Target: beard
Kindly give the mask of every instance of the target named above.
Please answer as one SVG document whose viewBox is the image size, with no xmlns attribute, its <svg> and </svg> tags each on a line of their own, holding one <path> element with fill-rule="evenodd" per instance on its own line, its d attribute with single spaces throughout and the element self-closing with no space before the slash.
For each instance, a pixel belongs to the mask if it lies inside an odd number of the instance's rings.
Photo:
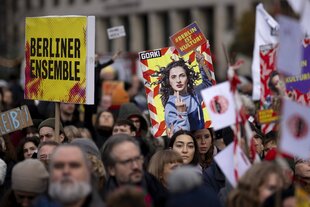
<svg viewBox="0 0 310 207">
<path fill-rule="evenodd" d="M 72 204 L 86 197 L 91 191 L 91 186 L 89 182 L 83 181 L 78 182 L 71 178 L 66 177 L 61 180 L 56 182 L 50 182 L 49 188 L 48 191 L 49 195 L 54 199 L 59 201 L 63 204 L 67 205 L 68 204 Z"/>
</svg>

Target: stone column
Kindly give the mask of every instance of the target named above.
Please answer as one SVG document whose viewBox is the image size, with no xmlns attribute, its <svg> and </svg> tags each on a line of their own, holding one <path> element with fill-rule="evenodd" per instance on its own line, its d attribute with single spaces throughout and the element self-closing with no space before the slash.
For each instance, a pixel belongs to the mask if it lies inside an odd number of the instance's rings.
<svg viewBox="0 0 310 207">
<path fill-rule="evenodd" d="M 113 39 L 108 41 L 112 41 L 112 50 L 111 52 L 113 53 L 119 50 L 124 51 L 125 51 L 126 47 L 126 37 L 120 37 L 122 38 Z M 122 18 L 116 17 L 112 17 L 111 20 L 112 27 L 118 26 L 122 26 L 123 24 L 122 20 L 120 19 Z"/>
<path fill-rule="evenodd" d="M 190 12 L 191 12 L 192 19 L 197 22 L 198 25 L 201 30 L 206 37 L 208 39 L 209 39 L 208 36 L 210 33 L 210 25 L 207 25 L 207 18 L 205 12 L 204 13 L 201 9 L 197 8 L 192 8 Z"/>
<path fill-rule="evenodd" d="M 129 17 L 130 33 L 130 52 L 139 52 L 145 49 L 143 45 L 145 38 L 149 38 L 150 37 L 146 37 L 143 30 L 143 25 L 144 27 L 142 20 L 139 15 L 134 14 L 136 15 L 132 15 Z"/>
<path fill-rule="evenodd" d="M 160 15 L 161 14 L 156 13 L 153 13 L 149 14 L 149 20 L 148 24 L 151 26 L 149 26 L 150 44 L 150 49 L 154 49 L 164 47 L 164 33 L 164 24 L 163 20 Z"/>
<path fill-rule="evenodd" d="M 224 80 L 226 76 L 227 66 L 226 60 L 225 58 L 225 54 L 222 47 L 223 43 L 224 43 L 227 50 L 228 50 L 228 45 L 225 44 L 224 34 L 225 30 L 225 21 L 226 17 L 225 13 L 225 9 L 224 5 L 220 3 L 216 5 L 214 15 L 214 36 L 215 51 L 216 59 L 215 71 L 217 79 Z"/>
<path fill-rule="evenodd" d="M 100 17 L 96 19 L 96 25 L 95 32 L 96 34 L 95 49 L 97 53 L 107 53 L 108 51 L 108 43 L 107 28 L 107 24 L 106 19 L 100 18 Z"/>
<path fill-rule="evenodd" d="M 169 14 L 169 19 L 171 27 L 170 26 L 171 33 L 170 31 L 171 35 L 175 33 L 181 29 L 186 26 L 183 20 L 183 18 L 181 12 L 179 12 L 175 10 L 171 10 Z"/>
</svg>

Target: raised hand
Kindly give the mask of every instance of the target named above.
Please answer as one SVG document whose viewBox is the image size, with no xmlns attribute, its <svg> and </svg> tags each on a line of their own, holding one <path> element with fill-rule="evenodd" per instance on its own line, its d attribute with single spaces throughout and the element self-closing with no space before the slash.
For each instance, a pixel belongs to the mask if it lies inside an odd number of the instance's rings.
<svg viewBox="0 0 310 207">
<path fill-rule="evenodd" d="M 174 129 L 174 125 L 172 123 L 169 128 L 167 125 L 166 131 L 167 137 L 170 138 L 173 136 Z"/>
<path fill-rule="evenodd" d="M 112 59 L 114 62 L 116 58 L 117 59 L 121 53 L 122 51 L 119 50 L 115 53 L 114 53 L 111 59 Z"/>
<path fill-rule="evenodd" d="M 199 63 L 200 67 L 202 67 L 203 68 L 208 79 L 209 80 L 211 81 L 212 79 L 211 72 L 210 70 L 205 63 L 205 59 L 203 54 L 197 50 L 195 50 L 196 61 Z"/>
<path fill-rule="evenodd" d="M 202 53 L 201 53 L 197 50 L 195 50 L 196 61 L 200 64 L 202 64 L 200 65 L 204 64 L 204 57 Z"/>
<path fill-rule="evenodd" d="M 183 101 L 179 94 L 179 91 L 176 91 L 176 97 L 175 104 L 177 111 L 182 112 L 186 112 L 187 110 L 186 103 L 184 102 Z"/>
</svg>

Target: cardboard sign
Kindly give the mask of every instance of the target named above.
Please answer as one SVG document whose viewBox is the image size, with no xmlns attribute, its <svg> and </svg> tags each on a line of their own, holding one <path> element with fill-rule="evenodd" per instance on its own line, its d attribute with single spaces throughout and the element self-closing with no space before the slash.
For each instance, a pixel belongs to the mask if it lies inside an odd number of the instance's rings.
<svg viewBox="0 0 310 207">
<path fill-rule="evenodd" d="M 229 126 L 235 123 L 236 121 L 236 112 L 235 108 L 236 108 L 234 100 L 233 95 L 230 89 L 230 84 L 227 80 L 227 82 L 222 83 L 212 87 L 204 89 L 201 93 L 205 104 L 209 113 L 210 117 L 212 121 L 212 127 L 216 130 Z"/>
<path fill-rule="evenodd" d="M 310 159 L 310 115 L 309 117 L 310 112 L 310 108 L 292 101 L 288 99 L 283 99 L 283 104 L 281 122 L 281 132 L 280 130 L 281 137 L 279 146 L 281 150 L 292 155 L 297 156 L 303 159 Z"/>
<path fill-rule="evenodd" d="M 279 48 L 277 58 L 277 70 L 287 75 L 300 75 L 302 71 L 301 63 L 302 57 L 302 51 L 301 44 L 303 37 L 302 31 L 300 23 L 296 20 L 287 16 L 279 15 L 277 19 L 280 25 L 279 38 Z"/>
<path fill-rule="evenodd" d="M 278 120 L 279 118 L 278 114 L 272 109 L 268 109 L 264 110 L 259 110 L 258 113 L 258 122 L 262 124 L 273 122 Z"/>
<path fill-rule="evenodd" d="M 125 29 L 123 25 L 121 26 L 114 27 L 107 29 L 108 34 L 108 38 L 110 39 L 114 39 L 119 38 L 125 36 L 126 36 Z"/>
<path fill-rule="evenodd" d="M 94 58 L 95 24 L 95 18 L 92 16 L 48 16 L 46 17 L 26 17 L 25 42 L 25 57 L 26 61 L 25 70 L 25 99 L 52 101 L 85 104 L 94 104 Z"/>
<path fill-rule="evenodd" d="M 194 22 L 176 33 L 170 37 L 170 39 L 173 44 L 176 48 L 181 56 L 182 56 L 194 50 L 199 46 L 205 43 L 206 43 L 206 39 L 204 35 L 199 28 L 196 22 Z"/>
<path fill-rule="evenodd" d="M 233 187 L 237 187 L 238 179 L 242 177 L 247 170 L 251 167 L 251 164 L 247 157 L 239 146 L 237 146 L 236 153 L 236 160 L 234 160 L 234 143 L 231 143 L 226 147 L 218 154 L 214 157 L 215 160 L 227 179 L 231 184 Z"/>
<path fill-rule="evenodd" d="M 26 105 L 24 105 L 19 108 L 15 108 L 2 113 L 0 113 L 0 136 L 22 129 L 29 126 L 32 126 L 33 124 L 28 108 Z"/>
<path fill-rule="evenodd" d="M 203 55 L 203 64 L 205 68 L 197 62 L 194 51 L 190 52 L 181 58 L 175 47 L 164 48 L 145 51 L 139 53 L 140 62 L 140 66 L 143 75 L 150 116 L 150 122 L 152 126 L 152 134 L 156 137 L 165 135 L 167 130 L 171 130 L 174 132 L 181 129 L 188 130 L 198 126 L 194 123 L 198 123 L 205 128 L 210 127 L 211 122 L 201 96 L 200 91 L 205 88 L 216 84 L 213 66 L 211 56 L 210 46 L 207 42 L 196 49 Z M 183 68 L 186 64 L 186 69 L 189 73 L 189 77 L 186 76 L 188 83 L 183 85 L 186 91 L 179 96 L 188 106 L 186 112 L 182 113 L 179 113 L 175 106 L 175 97 L 174 92 L 169 80 L 169 71 L 175 63 L 179 63 Z M 198 116 L 191 115 L 198 109 L 200 113 L 195 114 Z M 189 94 L 187 89 L 194 91 L 196 92 Z M 161 97 L 165 96 L 165 100 Z M 206 74 L 209 74 L 208 78 Z M 194 120 L 192 122 L 188 120 Z M 176 116 L 178 114 L 181 116 Z"/>
</svg>

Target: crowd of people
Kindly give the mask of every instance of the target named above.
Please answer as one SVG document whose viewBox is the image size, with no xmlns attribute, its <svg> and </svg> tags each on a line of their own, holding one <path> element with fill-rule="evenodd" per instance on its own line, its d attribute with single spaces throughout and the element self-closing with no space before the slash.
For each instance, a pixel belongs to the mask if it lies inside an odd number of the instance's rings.
<svg viewBox="0 0 310 207">
<path fill-rule="evenodd" d="M 26 104 L 30 110 L 34 125 L 0 137 L 0 207 L 57 206 L 80 207 L 84 206 L 95 207 L 99 206 L 118 207 L 175 207 L 190 206 L 239 207 L 280 206 L 291 207 L 296 206 L 296 188 L 300 188 L 310 194 L 310 161 L 284 155 L 277 150 L 279 127 L 266 134 L 262 133 L 259 126 L 255 121 L 250 123 L 253 134 L 255 150 L 262 162 L 253 163 L 249 170 L 241 177 L 235 189 L 225 176 L 213 158 L 234 140 L 234 131 L 229 127 L 216 131 L 211 128 L 197 128 L 182 129 L 174 128 L 169 136 L 153 138 L 151 132 L 146 111 L 146 101 L 141 81 L 134 76 L 133 82 L 124 84 L 129 96 L 129 102 L 116 107 L 111 107 L 111 97 L 102 94 L 99 89 L 103 81 L 117 79 L 117 75 L 107 76 L 101 69 L 112 63 L 117 55 L 106 64 L 96 64 L 96 105 L 85 106 L 68 103 L 60 103 L 60 111 L 59 134 L 56 133 L 55 104 L 51 102 L 23 100 L 23 91 L 15 77 L 0 86 L 0 108 L 2 112 Z M 245 105 L 249 113 L 255 118 L 256 112 L 255 105 L 239 86 Z"/>
</svg>

